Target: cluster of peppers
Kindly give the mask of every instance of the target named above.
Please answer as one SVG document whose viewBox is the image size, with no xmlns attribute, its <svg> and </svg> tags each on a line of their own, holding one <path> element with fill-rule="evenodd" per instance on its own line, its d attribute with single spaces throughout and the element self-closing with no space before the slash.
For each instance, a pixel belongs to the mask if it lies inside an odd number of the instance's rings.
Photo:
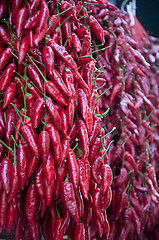
<svg viewBox="0 0 159 240">
<path fill-rule="evenodd" d="M 15 240 L 26 239 L 39 240 L 41 235 L 46 239 L 61 240 L 64 235 L 69 235 L 70 239 L 106 239 L 109 235 L 109 224 L 106 210 L 110 203 L 112 196 L 111 186 L 112 180 L 112 172 L 108 162 L 107 151 L 104 142 L 106 136 L 102 124 L 102 119 L 108 111 L 100 114 L 98 102 L 99 98 L 97 84 L 105 82 L 101 75 L 103 69 L 97 68 L 94 56 L 97 52 L 92 41 L 92 36 L 98 40 L 99 46 L 103 46 L 105 39 L 103 28 L 87 7 L 87 5 L 96 5 L 104 7 L 107 2 L 101 0 L 71 1 L 21 0 L 0 0 L 0 134 L 0 233 L 4 229 L 10 232 L 13 227 Z"/>
<path fill-rule="evenodd" d="M 104 67 L 101 77 L 107 80 L 102 83 L 97 83 L 100 95 L 106 90 L 105 94 L 99 99 L 100 112 L 102 113 L 109 109 L 110 110 L 103 120 L 103 126 L 106 133 L 109 133 L 105 139 L 105 148 L 111 143 L 108 152 L 109 163 L 113 171 L 114 178 L 112 185 L 112 200 L 108 211 L 108 219 L 110 223 L 110 231 L 109 240 L 126 240 L 124 239 L 141 240 L 158 239 L 159 233 L 159 188 L 158 184 L 159 180 L 159 69 L 158 65 L 159 61 L 159 57 L 158 53 L 159 47 L 159 39 L 148 35 L 143 28 L 137 19 L 134 16 L 134 26 L 131 22 L 131 19 L 128 13 L 120 10 L 115 6 L 108 4 L 103 8 L 96 6 L 89 6 L 87 10 L 92 11 L 92 15 L 99 21 L 104 30 L 105 38 L 105 44 L 103 47 L 109 46 L 103 51 L 98 46 L 98 40 L 94 37 L 94 45 L 96 45 L 96 50 L 100 50 L 100 56 L 97 60 L 97 64 L 99 68 Z M 115 130 L 110 133 L 113 128 Z"/>
</svg>

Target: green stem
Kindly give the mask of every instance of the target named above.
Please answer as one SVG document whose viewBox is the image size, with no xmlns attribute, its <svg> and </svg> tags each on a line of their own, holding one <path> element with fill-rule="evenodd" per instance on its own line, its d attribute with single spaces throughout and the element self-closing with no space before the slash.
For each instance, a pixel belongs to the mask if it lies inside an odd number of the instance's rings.
<svg viewBox="0 0 159 240">
<path fill-rule="evenodd" d="M 112 84 L 111 86 L 98 96 L 95 101 L 97 102 L 100 97 L 102 96 L 108 91 L 112 88 Z"/>
<path fill-rule="evenodd" d="M 67 44 L 67 43 L 71 37 L 70 35 L 65 42 L 63 46 L 65 47 Z"/>
<path fill-rule="evenodd" d="M 44 125 L 45 126 L 49 125 L 47 124 L 49 123 L 45 123 L 45 122 L 41 120 L 41 121 Z"/>
<path fill-rule="evenodd" d="M 16 156 L 16 145 L 14 141 L 14 159 L 13 166 L 16 166 L 17 165 Z"/>
<path fill-rule="evenodd" d="M 110 109 L 109 107 L 103 114 L 98 114 L 94 115 L 97 117 L 101 117 L 100 118 L 106 115 L 106 113 L 107 115 Z"/>
<path fill-rule="evenodd" d="M 106 82 L 104 82 L 101 87 L 100 87 L 94 90 L 96 90 L 97 91 L 104 87 L 106 84 Z"/>
<path fill-rule="evenodd" d="M 57 17 L 61 15 L 74 8 L 76 7 L 73 6 L 67 9 L 62 12 L 59 13 L 55 15 Z"/>
<path fill-rule="evenodd" d="M 17 148 L 18 146 L 18 145 L 13 135 L 11 135 L 11 137 L 13 141 L 16 146 Z"/>
<path fill-rule="evenodd" d="M 57 28 L 57 30 L 61 30 L 60 29 L 64 22 L 65 23 L 71 16 L 72 18 L 72 14 L 66 18 Z"/>
<path fill-rule="evenodd" d="M 17 128 L 16 127 L 14 123 L 12 123 L 15 129 L 18 133 L 23 140 L 24 138 Z"/>
<path fill-rule="evenodd" d="M 11 148 L 7 145 L 0 139 L 0 141 L 6 148 L 7 146 L 7 148 L 10 152 L 14 149 Z"/>
<path fill-rule="evenodd" d="M 12 102 L 11 104 L 15 109 L 16 113 L 17 113 L 20 120 L 23 126 L 25 125 L 21 117 L 20 116 L 19 112 L 17 111 L 19 111 Z"/>
<path fill-rule="evenodd" d="M 116 130 L 116 127 L 113 127 L 111 131 L 106 134 L 102 137 L 101 136 L 102 140 L 104 138 L 115 130 Z"/>
</svg>

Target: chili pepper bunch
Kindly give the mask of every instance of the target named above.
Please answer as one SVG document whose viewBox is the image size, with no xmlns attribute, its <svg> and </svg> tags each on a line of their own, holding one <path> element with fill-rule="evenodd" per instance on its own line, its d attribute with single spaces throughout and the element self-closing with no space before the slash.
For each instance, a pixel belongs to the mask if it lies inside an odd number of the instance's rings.
<svg viewBox="0 0 159 240">
<path fill-rule="evenodd" d="M 93 39 L 96 50 L 99 50 L 100 55 L 97 59 L 98 68 L 104 68 L 100 76 L 105 79 L 105 82 L 96 82 L 98 89 L 98 93 L 102 96 L 99 100 L 100 112 L 101 114 L 110 108 L 108 113 L 103 119 L 103 126 L 107 135 L 104 139 L 104 145 L 106 149 L 111 142 L 108 152 L 109 163 L 113 171 L 112 200 L 108 212 L 108 219 L 110 223 L 110 232 L 109 239 L 158 239 L 159 215 L 159 201 L 158 174 L 159 166 L 158 162 L 159 156 L 159 146 L 158 142 L 159 132 L 158 109 L 159 89 L 158 47 L 159 39 L 153 37 L 148 35 L 135 17 L 135 25 L 131 27 L 129 14 L 108 3 L 103 7 L 99 6 L 88 6 L 88 10 L 92 10 L 92 14 L 100 23 L 104 30 L 105 40 L 104 50 L 100 49 L 98 39 L 93 35 Z"/>
<path fill-rule="evenodd" d="M 96 37 L 102 47 L 105 42 L 104 32 L 102 26 L 86 7 L 91 4 L 105 7 L 105 1 L 77 1 L 15 0 L 9 1 L 1 0 L 0 5 L 0 42 L 1 46 L 0 59 L 0 183 L 0 233 L 5 228 L 8 232 L 14 227 L 14 239 L 39 239 L 41 234 L 46 239 L 61 240 L 66 233 L 72 239 L 97 239 L 102 237 L 107 238 L 109 234 L 109 224 L 106 210 L 110 203 L 112 195 L 111 188 L 112 172 L 108 163 L 107 150 L 104 146 L 105 133 L 102 127 L 102 119 L 107 113 L 99 113 L 98 99 L 99 99 L 96 83 L 106 82 L 100 75 L 103 69 L 97 68 L 95 57 L 96 50 L 92 36 Z"/>
</svg>

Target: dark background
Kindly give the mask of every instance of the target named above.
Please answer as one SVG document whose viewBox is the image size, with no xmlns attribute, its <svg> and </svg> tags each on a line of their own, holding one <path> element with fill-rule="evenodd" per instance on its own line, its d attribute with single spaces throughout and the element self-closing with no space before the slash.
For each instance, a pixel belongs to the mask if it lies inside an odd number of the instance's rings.
<svg viewBox="0 0 159 240">
<path fill-rule="evenodd" d="M 138 19 L 150 36 L 151 35 L 157 37 L 159 37 L 159 0 L 136 0 L 137 9 L 136 10 L 136 15 Z M 117 0 L 116 3 L 116 5 L 120 8 L 122 2 L 121 0 Z"/>
</svg>

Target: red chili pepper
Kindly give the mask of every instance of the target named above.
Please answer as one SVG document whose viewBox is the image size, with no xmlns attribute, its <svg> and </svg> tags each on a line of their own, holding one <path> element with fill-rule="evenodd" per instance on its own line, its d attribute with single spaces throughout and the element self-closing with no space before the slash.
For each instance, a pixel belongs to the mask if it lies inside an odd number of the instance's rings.
<svg viewBox="0 0 159 240">
<path fill-rule="evenodd" d="M 60 192 L 61 199 L 65 207 L 69 212 L 70 214 L 73 218 L 75 222 L 79 222 L 79 218 L 77 205 L 74 192 L 73 185 L 71 182 L 64 181 L 61 185 Z"/>
<path fill-rule="evenodd" d="M 54 53 L 51 47 L 47 46 L 43 48 L 42 53 L 43 61 L 46 67 L 46 68 L 50 75 L 51 75 L 54 68 Z"/>
<path fill-rule="evenodd" d="M 38 158 L 39 156 L 39 152 L 38 147 L 32 132 L 31 131 L 30 127 L 26 125 L 25 125 L 21 127 L 21 132 L 27 143 L 31 149 L 35 157 Z"/>
<path fill-rule="evenodd" d="M 55 175 L 54 162 L 52 157 L 49 153 L 47 160 L 47 162 L 44 166 L 43 164 L 43 169 L 44 175 L 47 181 L 48 185 L 50 185 L 53 180 L 54 178 L 55 180 Z"/>
<path fill-rule="evenodd" d="M 43 92 L 43 86 L 42 81 L 40 77 L 39 73 L 35 66 L 33 64 L 29 64 L 27 67 L 27 70 L 28 74 L 35 85 Z"/>
<path fill-rule="evenodd" d="M 17 219 L 16 223 L 14 227 L 14 239 L 18 239 L 16 240 L 20 239 L 21 232 L 23 220 L 24 218 L 24 211 L 22 210 L 20 214 L 19 212 L 19 215 Z M 16 211 L 15 214 L 16 216 Z"/>
<path fill-rule="evenodd" d="M 0 233 L 1 233 L 4 227 L 6 219 L 7 213 L 8 202 L 7 201 L 7 194 L 5 190 L 1 193 L 0 198 Z"/>
<path fill-rule="evenodd" d="M 89 145 L 91 145 L 97 136 L 99 132 L 101 125 L 101 119 L 96 117 L 94 117 L 93 126 L 92 132 L 89 138 Z"/>
<path fill-rule="evenodd" d="M 45 165 L 47 162 L 48 157 L 50 149 L 50 137 L 48 132 L 46 131 L 41 131 L 38 137 L 38 147 L 40 154 L 40 156 L 42 160 L 42 164 Z"/>
<path fill-rule="evenodd" d="M 48 124 L 45 129 L 48 131 L 52 144 L 54 152 L 54 156 L 58 164 L 60 164 L 61 163 L 62 149 L 61 145 L 60 136 L 58 131 L 54 125 L 52 124 Z"/>
<path fill-rule="evenodd" d="M 42 28 L 40 32 L 36 32 L 33 38 L 33 39 L 35 46 L 37 46 L 38 48 L 39 43 L 44 37 L 47 31 L 47 23 L 46 23 L 43 28 Z"/>
<path fill-rule="evenodd" d="M 64 37 L 64 41 L 66 44 L 66 49 L 67 47 L 71 48 L 72 46 L 72 40 L 71 29 L 71 25 L 69 20 L 66 20 L 65 16 L 63 19 L 62 17 L 61 23 L 62 27 L 61 25 L 62 29 L 62 33 Z"/>
<path fill-rule="evenodd" d="M 75 188 L 75 195 L 77 204 L 79 217 L 82 217 L 80 218 L 84 217 L 84 212 L 85 214 L 84 209 L 84 204 L 81 192 L 79 186 L 76 190 Z"/>
<path fill-rule="evenodd" d="M 94 141 L 90 147 L 89 151 L 89 155 L 88 158 L 90 162 L 93 162 L 99 151 L 101 146 L 101 142 L 100 138 L 97 137 Z"/>
<path fill-rule="evenodd" d="M 4 151 L 4 146 L 0 141 L 0 160 L 3 155 Z M 1 186 L 1 183 L 0 185 Z M 1 190 L 1 187 L 0 188 Z M 1 194 L 1 191 L 0 192 Z"/>
<path fill-rule="evenodd" d="M 31 29 L 37 26 L 38 22 L 39 22 L 40 14 L 40 10 L 35 10 L 29 17 L 26 22 L 24 26 L 25 29 Z"/>
<path fill-rule="evenodd" d="M 12 227 L 15 214 L 15 213 L 17 206 L 17 201 L 15 197 L 10 201 L 7 211 L 6 222 L 6 228 L 7 232 L 10 232 Z"/>
<path fill-rule="evenodd" d="M 77 72 L 77 66 L 70 54 L 68 54 L 68 52 L 63 47 L 59 45 L 51 39 L 49 39 L 48 42 L 48 44 L 59 57 L 64 61 L 66 65 L 72 69 L 73 71 Z"/>
<path fill-rule="evenodd" d="M 136 231 L 139 236 L 141 229 L 141 225 L 140 220 L 137 214 L 137 213 L 134 208 L 130 209 L 132 210 L 132 220 Z"/>
<path fill-rule="evenodd" d="M 114 177 L 113 184 L 113 188 L 117 188 L 123 185 L 127 180 L 127 170 L 126 169 L 122 167 L 120 170 L 120 175 L 118 175 L 115 179 Z"/>
<path fill-rule="evenodd" d="M 116 220 L 119 219 L 119 218 L 124 211 L 128 206 L 128 196 L 126 192 L 122 192 L 122 194 L 120 198 L 118 206 L 116 212 L 116 219 L 115 217 Z"/>
<path fill-rule="evenodd" d="M 112 194 L 111 187 L 109 187 L 106 193 L 105 192 L 103 199 L 102 197 L 101 208 L 102 212 L 104 212 L 109 206 L 111 202 L 112 198 Z"/>
<path fill-rule="evenodd" d="M 11 134 L 12 134 L 14 129 L 13 122 L 15 125 L 16 119 L 16 113 L 14 109 L 9 108 L 8 110 L 7 108 L 6 115 L 6 119 L 5 134 L 5 138 L 7 141 L 8 142 L 9 142 Z"/>
<path fill-rule="evenodd" d="M 117 83 L 114 87 L 113 85 L 113 89 L 110 97 L 110 104 L 114 103 L 115 100 L 121 90 L 121 84 Z"/>
<path fill-rule="evenodd" d="M 60 239 L 59 236 L 61 231 L 63 220 L 63 218 L 57 218 L 55 224 L 55 230 L 53 231 L 55 231 L 54 235 L 55 233 L 54 239 L 56 239 L 56 240 Z"/>
<path fill-rule="evenodd" d="M 87 97 L 85 93 L 82 89 L 79 88 L 78 91 L 78 100 L 81 112 L 81 114 L 84 120 L 85 119 L 87 118 L 87 105 L 88 105 L 87 101 Z"/>
<path fill-rule="evenodd" d="M 33 37 L 33 29 L 24 29 L 24 33 L 28 44 L 31 48 L 32 47 L 34 46 Z"/>
<path fill-rule="evenodd" d="M 32 124 L 35 129 L 37 128 L 41 120 L 44 110 L 44 105 L 45 103 L 43 99 L 41 98 L 39 98 L 34 102 L 33 106 L 31 120 L 32 118 Z"/>
<path fill-rule="evenodd" d="M 17 13 L 18 12 L 21 2 L 23 1 L 21 0 L 15 0 L 11 1 L 11 11 L 13 19 L 13 21 L 14 23 L 17 15 Z"/>
<path fill-rule="evenodd" d="M 63 95 L 52 81 L 48 81 L 50 82 L 46 83 L 46 90 L 51 97 L 61 104 L 65 106 L 67 106 L 67 104 Z"/>
<path fill-rule="evenodd" d="M 93 115 L 89 107 L 88 106 L 87 104 L 87 118 L 85 118 L 85 122 L 88 133 L 88 136 L 90 136 L 92 132 L 93 122 Z"/>
<path fill-rule="evenodd" d="M 92 215 L 93 221 L 98 231 L 99 238 L 100 237 L 102 237 L 103 233 L 103 228 L 100 223 L 98 219 L 94 213 Z"/>
<path fill-rule="evenodd" d="M 82 195 L 84 196 L 84 198 L 88 199 L 88 185 L 87 181 L 86 176 L 85 166 L 84 159 L 78 159 L 79 175 L 79 183 Z"/>
<path fill-rule="evenodd" d="M 73 75 L 75 82 L 78 83 L 81 88 L 84 89 L 88 90 L 88 93 L 90 91 L 87 84 L 86 83 L 82 77 L 79 72 L 76 71 L 76 73 L 74 70 L 70 69 Z"/>
<path fill-rule="evenodd" d="M 54 198 L 56 201 L 59 197 L 60 193 L 60 188 L 61 184 L 63 181 L 65 177 L 66 171 L 66 165 L 64 162 L 63 165 L 59 166 L 55 166 L 56 170 L 56 176 L 54 190 Z"/>
<path fill-rule="evenodd" d="M 92 177 L 95 182 L 100 186 L 101 184 L 101 178 L 99 172 L 103 163 L 103 159 L 100 157 L 98 157 L 93 161 L 92 165 L 92 169 L 91 167 L 92 171 Z"/>
<path fill-rule="evenodd" d="M 78 21 L 76 22 L 80 21 L 77 19 L 75 10 L 72 4 L 66 1 L 61 1 L 60 7 L 60 11 L 62 12 L 65 11 L 64 14 L 64 16 L 69 17 L 71 14 L 71 18 L 69 18 L 73 21 Z M 68 9 L 72 7 L 72 9 L 68 10 Z"/>
<path fill-rule="evenodd" d="M 68 152 L 67 160 L 67 164 L 68 168 L 71 181 L 75 189 L 76 187 L 77 189 L 79 182 L 79 170 L 76 158 L 73 150 L 70 148 Z"/>
<path fill-rule="evenodd" d="M 53 191 L 54 189 L 54 182 L 55 182 L 54 178 L 49 186 L 45 177 L 44 178 L 44 185 L 45 193 L 46 201 L 46 205 L 49 206 L 51 204 Z"/>
<path fill-rule="evenodd" d="M 37 192 L 39 195 L 42 201 L 44 199 L 45 195 L 44 189 L 43 176 L 43 168 L 41 164 L 35 176 L 35 185 Z"/>
<path fill-rule="evenodd" d="M 49 10 L 48 5 L 46 0 L 41 0 L 40 5 L 40 12 L 39 23 L 36 28 L 36 31 L 37 33 L 41 31 L 42 29 L 47 23 L 49 16 Z"/>
<path fill-rule="evenodd" d="M 26 19 L 28 12 L 27 8 L 24 7 L 24 8 L 19 9 L 16 15 L 15 14 L 16 18 L 16 34 L 18 38 L 21 38 L 22 34 L 22 30 L 26 21 Z"/>
<path fill-rule="evenodd" d="M 53 33 L 51 37 L 55 43 L 56 42 L 58 45 L 59 41 L 60 33 L 60 29 L 56 28 Z"/>
<path fill-rule="evenodd" d="M 1 163 L 0 168 L 0 174 L 3 187 L 7 194 L 9 193 L 10 189 L 11 177 L 12 163 L 10 158 L 4 158 Z"/>
<path fill-rule="evenodd" d="M 146 169 L 149 177 L 151 180 L 156 190 L 157 188 L 158 190 L 158 185 L 156 177 L 156 175 L 154 167 L 150 164 L 149 164 Z"/>
<path fill-rule="evenodd" d="M 68 124 L 70 128 L 73 126 L 74 115 L 75 111 L 75 103 L 73 98 L 70 98 L 72 99 L 68 102 L 68 106 L 66 107 L 67 121 Z"/>
<path fill-rule="evenodd" d="M 17 193 L 19 189 L 19 184 L 18 171 L 18 167 L 16 163 L 13 163 L 11 173 L 11 182 L 10 189 L 8 197 L 8 202 L 12 201 L 16 196 Z"/>
<path fill-rule="evenodd" d="M 28 53 L 32 56 L 37 60 L 42 63 L 43 62 L 42 59 L 42 54 L 40 50 L 38 50 L 40 49 L 34 46 L 32 49 L 31 46 L 28 50 Z"/>
<path fill-rule="evenodd" d="M 4 128 L 5 128 L 4 117 L 4 112 L 3 114 L 1 107 L 0 109 L 0 125 Z"/>
<path fill-rule="evenodd" d="M 28 94 L 26 97 L 25 101 L 26 101 L 27 115 L 29 117 L 31 117 L 33 113 L 34 98 L 32 94 Z"/>
<path fill-rule="evenodd" d="M 58 23 L 58 17 L 57 19 L 56 15 L 52 15 L 49 20 L 49 26 L 48 24 L 47 34 L 50 35 L 53 33 Z"/>
<path fill-rule="evenodd" d="M 2 25 L 0 25 L 0 40 L 3 42 L 7 45 L 9 45 L 11 42 L 10 38 L 8 34 L 5 29 L 4 29 Z"/>
<path fill-rule="evenodd" d="M 27 185 L 30 178 L 33 174 L 37 167 L 39 163 L 40 159 L 39 157 L 31 156 L 30 162 L 29 163 L 27 167 L 27 179 L 26 183 Z"/>
<path fill-rule="evenodd" d="M 84 158 L 88 157 L 89 152 L 88 143 L 88 134 L 86 126 L 82 119 L 77 119 L 77 126 L 79 139 L 82 146 L 83 155 L 83 159 Z"/>
<path fill-rule="evenodd" d="M 63 75 L 65 84 L 69 92 L 69 94 L 72 98 L 75 94 L 75 89 L 73 85 L 74 80 L 73 79 L 73 75 L 71 71 L 69 70 L 71 69 L 65 68 L 64 71 Z"/>
<path fill-rule="evenodd" d="M 72 46 L 74 50 L 78 53 L 81 49 L 81 44 L 79 39 L 75 33 L 71 33 L 72 42 Z"/>
<path fill-rule="evenodd" d="M 35 185 L 35 183 L 30 183 L 27 189 L 26 198 L 26 203 L 25 212 L 27 219 L 30 223 L 32 223 L 34 216 L 36 207 L 37 199 L 37 191 Z"/>
<path fill-rule="evenodd" d="M 12 80 L 14 75 L 14 71 L 16 70 L 16 67 L 14 63 L 10 63 L 12 64 L 9 64 L 5 70 L 3 71 L 0 81 L 0 90 L 1 92 L 5 91 L 5 90 L 9 84 Z"/>
<path fill-rule="evenodd" d="M 34 99 L 42 98 L 42 94 L 38 91 L 38 89 L 33 86 L 30 86 L 28 89 L 31 94 L 33 95 Z"/>
<path fill-rule="evenodd" d="M 17 149 L 17 161 L 18 175 L 21 188 L 22 189 L 24 189 L 24 186 L 26 182 L 26 181 L 27 161 L 28 163 L 27 158 L 25 151 L 25 149 L 23 145 L 19 145 Z"/>
<path fill-rule="evenodd" d="M 16 83 L 12 82 L 11 82 L 6 89 L 4 97 L 4 100 L 2 109 L 4 110 L 9 104 L 13 99 L 15 97 L 16 91 Z"/>
<path fill-rule="evenodd" d="M 33 0 L 30 7 L 32 11 L 33 10 L 36 9 L 39 5 L 41 1 L 42 0 Z"/>
<path fill-rule="evenodd" d="M 64 109 L 63 108 L 60 112 L 61 122 L 61 131 L 63 135 L 63 137 L 69 139 L 68 135 L 67 134 L 68 125 L 67 122 L 66 110 Z"/>
<path fill-rule="evenodd" d="M 2 17 L 6 11 L 7 9 L 7 1 L 5 0 L 1 0 L 0 3 L 0 18 L 2 18 Z"/>
<path fill-rule="evenodd" d="M 81 240 L 79 239 L 85 240 L 86 239 L 85 236 L 85 230 L 84 223 L 80 222 L 75 224 L 74 235 L 74 239 Z"/>
<path fill-rule="evenodd" d="M 22 64 L 22 62 L 23 62 L 28 49 L 28 43 L 26 38 L 25 36 L 22 40 L 19 51 L 18 64 Z"/>
<path fill-rule="evenodd" d="M 113 176 L 112 175 L 112 171 L 109 165 L 107 164 L 103 164 L 102 168 L 101 166 L 102 181 L 102 190 L 104 195 L 108 190 L 111 184 L 112 184 L 112 180 Z"/>
</svg>

